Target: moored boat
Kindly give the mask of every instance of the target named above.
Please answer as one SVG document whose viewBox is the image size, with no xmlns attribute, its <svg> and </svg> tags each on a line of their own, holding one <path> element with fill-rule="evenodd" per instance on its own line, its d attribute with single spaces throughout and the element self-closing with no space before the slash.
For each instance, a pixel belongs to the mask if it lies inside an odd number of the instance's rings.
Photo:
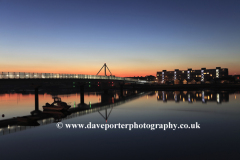
<svg viewBox="0 0 240 160">
<path fill-rule="evenodd" d="M 43 106 L 43 110 L 47 110 L 58 111 L 64 111 L 68 110 L 71 106 L 69 104 L 68 106 L 66 102 L 62 102 L 61 100 L 62 99 L 58 97 L 54 97 L 54 102 L 51 104 L 47 103 L 45 104 L 47 105 Z"/>
</svg>

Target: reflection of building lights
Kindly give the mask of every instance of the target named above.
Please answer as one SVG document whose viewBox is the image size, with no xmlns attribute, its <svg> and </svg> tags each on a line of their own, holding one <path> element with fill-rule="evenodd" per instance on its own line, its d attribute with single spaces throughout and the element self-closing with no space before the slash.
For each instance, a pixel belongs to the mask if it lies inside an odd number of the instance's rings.
<svg viewBox="0 0 240 160">
<path fill-rule="evenodd" d="M 198 93 L 196 93 L 196 97 L 198 97 Z"/>
<path fill-rule="evenodd" d="M 220 103 L 220 96 L 218 92 L 217 95 L 217 103 Z"/>
<path fill-rule="evenodd" d="M 189 93 L 188 96 L 188 101 L 191 102 L 191 98 Z"/>
<path fill-rule="evenodd" d="M 235 98 L 236 100 L 236 96 L 235 94 Z"/>
<path fill-rule="evenodd" d="M 208 96 L 208 101 L 210 98 L 210 96 Z"/>
<path fill-rule="evenodd" d="M 185 98 L 183 96 L 183 102 L 185 102 Z"/>
<path fill-rule="evenodd" d="M 147 94 L 147 98 L 148 100 L 148 96 Z"/>
<path fill-rule="evenodd" d="M 203 90 L 202 93 L 202 102 L 205 103 L 205 95 L 203 94 L 205 94 Z"/>
</svg>

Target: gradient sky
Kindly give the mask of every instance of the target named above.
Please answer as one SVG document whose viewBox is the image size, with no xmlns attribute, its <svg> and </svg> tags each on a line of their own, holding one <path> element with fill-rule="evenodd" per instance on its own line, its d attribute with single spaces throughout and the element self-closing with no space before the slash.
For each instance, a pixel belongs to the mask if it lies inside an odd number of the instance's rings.
<svg viewBox="0 0 240 160">
<path fill-rule="evenodd" d="M 135 76 L 156 75 L 156 71 L 193 68 L 192 69 L 223 67 L 229 69 L 229 74 L 240 74 L 240 0 L 234 0 L 163 0 L 56 0 L 0 0 L 0 72 L 29 72 L 62 73 L 89 74 L 95 75 L 106 61 L 112 73 L 117 76 Z"/>
</svg>

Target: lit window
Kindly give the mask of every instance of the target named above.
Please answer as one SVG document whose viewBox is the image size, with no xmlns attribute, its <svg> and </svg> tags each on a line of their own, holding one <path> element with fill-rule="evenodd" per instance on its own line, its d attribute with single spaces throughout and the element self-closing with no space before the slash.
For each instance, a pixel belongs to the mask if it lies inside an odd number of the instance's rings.
<svg viewBox="0 0 240 160">
<path fill-rule="evenodd" d="M 181 72 L 184 73 L 184 71 Z"/>
<path fill-rule="evenodd" d="M 209 75 L 212 76 L 212 74 Z"/>
</svg>

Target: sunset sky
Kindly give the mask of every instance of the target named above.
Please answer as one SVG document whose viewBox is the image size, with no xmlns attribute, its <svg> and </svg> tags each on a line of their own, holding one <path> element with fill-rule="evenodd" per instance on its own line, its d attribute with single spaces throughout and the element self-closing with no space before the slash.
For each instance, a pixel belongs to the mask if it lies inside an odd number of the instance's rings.
<svg viewBox="0 0 240 160">
<path fill-rule="evenodd" d="M 175 0 L 0 0 L 0 72 L 33 72 L 56 73 L 89 74 L 95 75 L 105 62 L 115 76 L 135 76 L 156 75 L 156 71 L 193 68 L 191 69 L 198 69 L 205 67 L 210 69 L 220 67 L 229 69 L 229 74 L 240 74 L 240 0 L 234 0 L 222 1 L 218 0 Z"/>
</svg>

